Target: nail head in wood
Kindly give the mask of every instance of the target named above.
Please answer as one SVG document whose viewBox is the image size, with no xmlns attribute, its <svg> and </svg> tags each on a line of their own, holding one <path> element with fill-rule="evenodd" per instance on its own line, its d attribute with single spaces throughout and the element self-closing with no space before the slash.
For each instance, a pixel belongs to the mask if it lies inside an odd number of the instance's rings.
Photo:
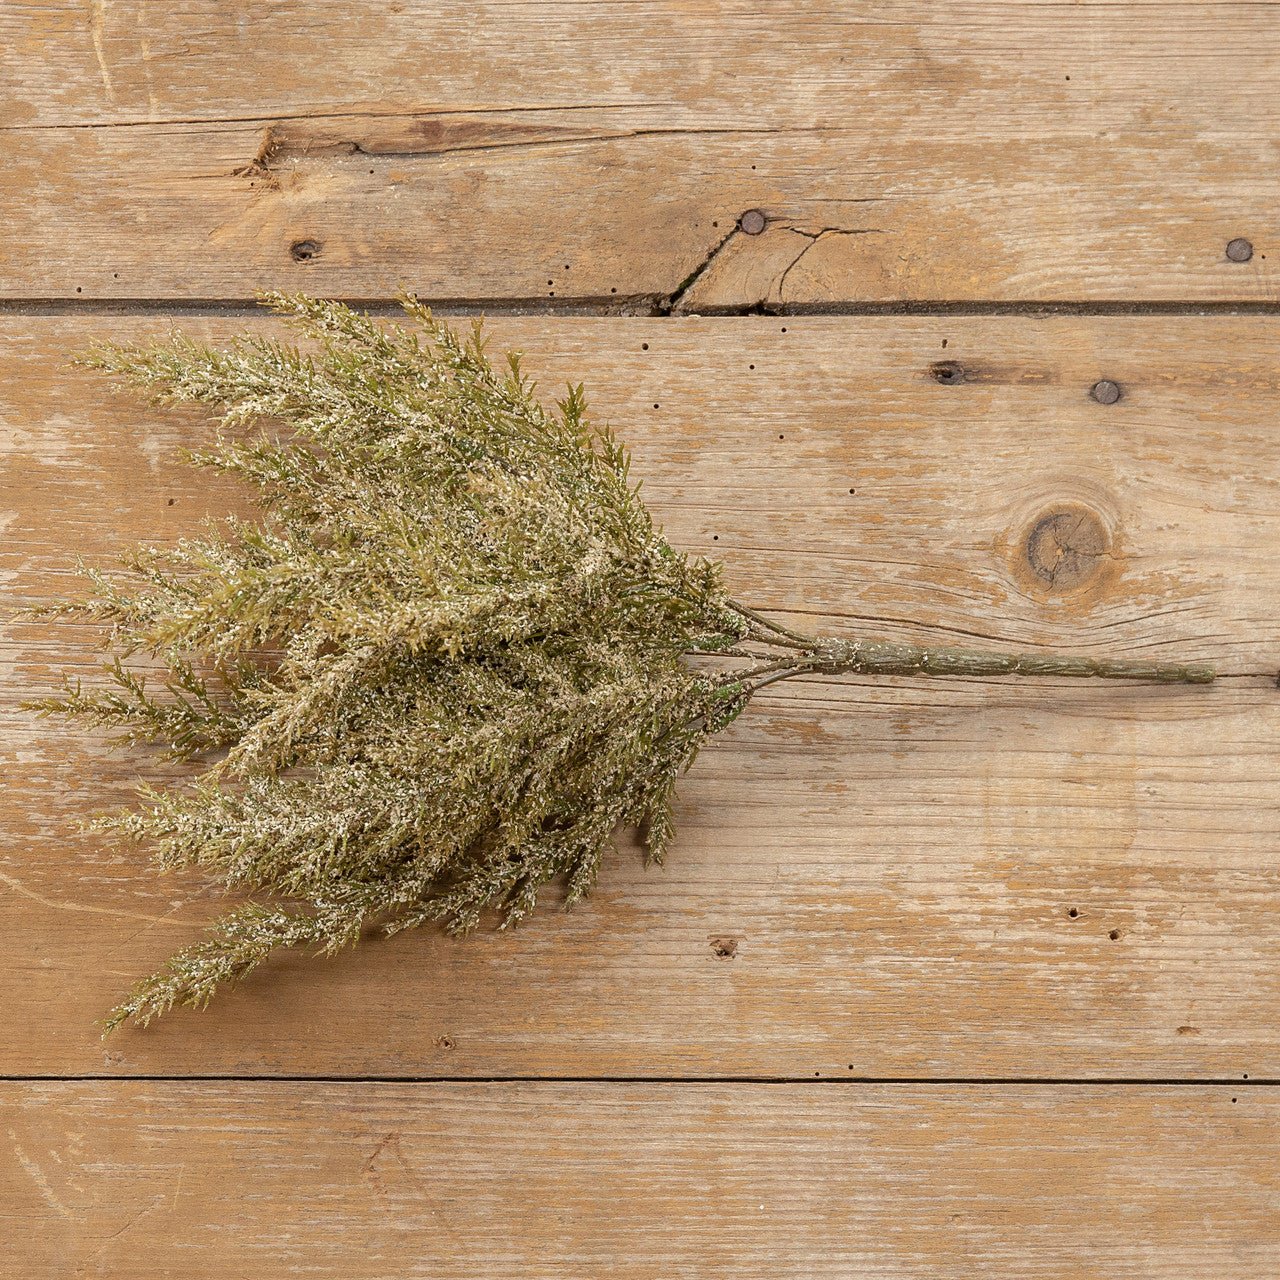
<svg viewBox="0 0 1280 1280">
<path fill-rule="evenodd" d="M 1116 382 L 1109 380 L 1100 380 L 1093 385 L 1090 392 L 1091 397 L 1100 404 L 1107 405 L 1115 404 L 1121 397 L 1121 388 Z"/>
<path fill-rule="evenodd" d="M 742 214 L 739 220 L 740 229 L 747 235 L 758 235 L 762 233 L 766 224 L 766 218 L 761 210 L 752 208 Z"/>
<path fill-rule="evenodd" d="M 1229 260 L 1236 263 L 1248 262 L 1253 256 L 1253 247 L 1250 241 L 1240 236 L 1231 240 L 1226 247 L 1226 255 Z"/>
</svg>

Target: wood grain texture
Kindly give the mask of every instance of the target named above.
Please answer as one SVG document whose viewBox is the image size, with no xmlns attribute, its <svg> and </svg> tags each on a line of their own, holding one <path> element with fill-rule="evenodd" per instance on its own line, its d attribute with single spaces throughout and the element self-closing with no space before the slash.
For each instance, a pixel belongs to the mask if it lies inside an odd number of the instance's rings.
<svg viewBox="0 0 1280 1280">
<path fill-rule="evenodd" d="M 1137 1088 L 574 1085 L 97 1084 L 0 1085 L 7 1148 L 0 1172 L 6 1223 L 0 1254 L 7 1280 L 43 1280 L 51 1275 L 224 1280 L 226 1276 L 458 1277 L 702 1277 L 727 1271 L 744 1280 L 826 1276 L 946 1278 L 976 1275 L 1038 1280 L 1105 1275 L 1122 1280 L 1270 1280 L 1280 1267 L 1279 1098 L 1273 1088 Z"/>
<path fill-rule="evenodd" d="M 546 392 L 584 377 L 597 411 L 631 442 L 648 497 L 677 545 L 725 556 L 736 593 L 809 628 L 1218 662 L 1229 677 L 1208 690 L 1029 682 L 810 680 L 770 691 L 704 754 L 682 786 L 681 833 L 666 870 L 645 872 L 629 843 L 605 868 L 595 898 L 568 916 L 549 908 L 518 932 L 451 942 L 424 930 L 326 961 L 287 957 L 201 1015 L 181 1014 L 100 1045 L 92 1023 L 131 979 L 192 938 L 221 905 L 195 878 L 154 878 L 142 854 L 75 835 L 74 819 L 127 802 L 135 780 L 166 776 L 144 753 L 107 753 L 97 738 L 34 720 L 15 705 L 65 667 L 87 670 L 88 627 L 14 623 L 0 646 L 5 788 L 0 800 L 0 964 L 9 1019 L 27 1031 L 0 1044 L 0 1069 L 12 1073 L 658 1076 L 981 1076 L 1197 1078 L 1280 1075 L 1280 881 L 1275 831 L 1280 737 L 1275 601 L 1280 598 L 1280 444 L 1274 322 L 1266 319 L 756 319 L 503 320 L 490 326 L 494 344 L 519 344 Z M 237 490 L 175 464 L 173 451 L 205 433 L 198 415 L 143 409 L 62 361 L 103 328 L 100 319 L 0 320 L 0 432 L 8 522 L 0 548 L 0 581 L 13 604 L 71 592 L 76 553 L 101 563 L 124 542 L 170 539 L 243 502 Z M 190 334 L 224 337 L 247 321 L 184 321 Z M 1102 407 L 1087 392 L 1104 375 L 1123 387 L 1120 403 Z M 117 337 L 162 333 L 163 320 L 118 320 Z M 964 380 L 944 386 L 929 371 L 941 356 L 963 368 Z"/>
<path fill-rule="evenodd" d="M 0 8 L 0 125 L 7 159 L 0 173 L 0 298 L 241 298 L 268 284 L 352 297 L 385 297 L 402 283 L 431 298 L 601 302 L 695 310 L 933 301 L 1277 301 L 1280 103 L 1280 7 L 1269 3 L 815 3 L 784 12 L 750 3 L 445 2 L 352 7 L 343 0 L 142 3 L 59 1 Z M 1224 246 L 1239 236 L 1254 246 L 1249 262 L 1230 262 Z M 763 234 L 734 231 L 746 209 L 764 212 Z"/>
</svg>

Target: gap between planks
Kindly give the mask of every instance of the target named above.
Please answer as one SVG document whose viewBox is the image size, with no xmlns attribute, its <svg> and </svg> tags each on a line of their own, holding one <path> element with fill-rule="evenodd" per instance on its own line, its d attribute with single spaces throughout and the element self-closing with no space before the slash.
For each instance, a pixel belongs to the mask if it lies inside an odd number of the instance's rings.
<svg viewBox="0 0 1280 1280">
<path fill-rule="evenodd" d="M 646 294 L 623 297 L 546 299 L 513 297 L 425 299 L 439 315 L 485 315 L 687 319 L 701 317 L 768 316 L 872 317 L 887 316 L 956 318 L 973 317 L 1117 317 L 1280 316 L 1280 301 L 923 301 L 757 304 L 734 307 L 715 306 L 673 314 L 670 296 Z M 0 299 L 0 315 L 36 317 L 109 316 L 191 316 L 247 317 L 262 314 L 263 306 L 251 298 L 200 298 L 196 299 L 31 297 Z M 344 304 L 378 315 L 399 316 L 401 309 L 394 297 L 337 297 Z M 285 292 L 312 292 L 328 297 L 322 289 Z"/>
</svg>

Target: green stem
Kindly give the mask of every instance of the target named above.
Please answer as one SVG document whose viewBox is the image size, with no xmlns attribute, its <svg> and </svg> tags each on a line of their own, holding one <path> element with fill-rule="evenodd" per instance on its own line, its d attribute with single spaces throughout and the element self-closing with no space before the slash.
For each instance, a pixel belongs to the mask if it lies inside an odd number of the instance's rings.
<svg viewBox="0 0 1280 1280">
<path fill-rule="evenodd" d="M 1119 679 L 1170 684 L 1178 683 L 1205 684 L 1215 681 L 1216 670 L 1208 664 L 1163 663 L 1148 661 L 973 650 L 868 640 L 819 638 L 805 658 L 797 659 L 791 674 L 807 671 L 833 674 L 916 675 L 986 677 L 1003 675 Z"/>
</svg>

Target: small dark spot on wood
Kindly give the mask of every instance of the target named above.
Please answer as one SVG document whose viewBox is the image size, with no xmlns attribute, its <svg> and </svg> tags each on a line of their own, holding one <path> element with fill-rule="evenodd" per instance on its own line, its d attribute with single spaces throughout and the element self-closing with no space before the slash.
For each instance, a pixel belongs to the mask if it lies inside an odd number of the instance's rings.
<svg viewBox="0 0 1280 1280">
<path fill-rule="evenodd" d="M 710 936 L 708 940 L 712 950 L 716 957 L 722 959 L 732 959 L 736 954 L 738 947 L 738 940 L 732 937 Z"/>
<path fill-rule="evenodd" d="M 1121 398 L 1122 393 L 1119 384 L 1111 380 L 1100 380 L 1092 386 L 1090 392 L 1091 398 L 1101 405 L 1111 405 L 1117 403 Z"/>
<path fill-rule="evenodd" d="M 617 293 L 617 288 L 613 286 L 610 291 L 612 295 Z"/>
<path fill-rule="evenodd" d="M 856 494 L 856 488 L 850 486 L 848 493 L 852 496 Z"/>
<path fill-rule="evenodd" d="M 1176 1034 L 1180 1036 L 1197 1036 L 1201 1034 L 1200 1028 L 1187 1024 L 1177 1027 Z"/>
<path fill-rule="evenodd" d="M 941 348 L 946 349 L 948 345 L 948 339 L 944 338 L 941 343 Z"/>
<path fill-rule="evenodd" d="M 1027 562 L 1040 580 L 1055 590 L 1070 590 L 1084 585 L 1098 572 L 1100 559 L 1109 551 L 1109 537 L 1099 518 L 1092 511 L 1082 508 L 1051 512 L 1037 520 L 1027 538 L 1025 552 Z"/>
<path fill-rule="evenodd" d="M 756 366 L 752 363 L 750 364 L 749 365 L 749 370 L 754 370 Z"/>
<path fill-rule="evenodd" d="M 739 227 L 746 235 L 760 235 L 766 227 L 766 219 L 764 214 L 761 210 L 752 208 L 745 211 L 739 219 Z"/>
<path fill-rule="evenodd" d="M 660 404 L 656 402 L 653 404 L 653 408 L 656 410 L 660 408 Z"/>
<path fill-rule="evenodd" d="M 1113 929 L 1109 931 L 1108 936 L 1110 940 L 1115 941 L 1119 940 L 1121 936 L 1121 931 L 1117 929 Z"/>
<path fill-rule="evenodd" d="M 641 349 L 647 351 L 649 348 L 649 343 L 645 342 L 641 344 Z"/>
<path fill-rule="evenodd" d="M 719 539 L 719 535 L 713 535 L 712 540 L 714 541 L 718 541 Z"/>
<path fill-rule="evenodd" d="M 930 376 L 937 382 L 943 385 L 956 385 L 962 383 L 965 379 L 965 371 L 962 365 L 954 361 L 940 361 L 932 364 L 929 369 Z"/>
<path fill-rule="evenodd" d="M 78 286 L 75 291 L 78 295 L 82 292 L 82 288 Z"/>
<path fill-rule="evenodd" d="M 171 506 L 175 505 L 176 499 L 170 496 L 167 501 L 167 505 L 171 507 Z"/>
<path fill-rule="evenodd" d="M 1231 1103 L 1233 1104 L 1237 1103 L 1238 1099 L 1236 1097 L 1232 1097 L 1231 1099 Z"/>
<path fill-rule="evenodd" d="M 318 256 L 321 250 L 320 242 L 308 239 L 294 241 L 290 246 L 290 255 L 295 261 L 303 262 L 312 260 Z"/>
<path fill-rule="evenodd" d="M 783 433 L 779 433 L 779 437 L 778 435 L 779 440 L 784 440 L 785 438 L 785 434 Z"/>
<path fill-rule="evenodd" d="M 1226 247 L 1226 255 L 1229 260 L 1236 263 L 1246 263 L 1253 257 L 1253 247 L 1250 241 L 1242 237 L 1238 237 L 1231 240 Z"/>
<path fill-rule="evenodd" d="M 1079 914 L 1079 910 L 1075 907 L 1070 907 L 1067 912 L 1068 916 L 1073 919 L 1078 918 Z"/>
<path fill-rule="evenodd" d="M 785 333 L 788 331 L 786 326 L 782 326 L 780 331 L 781 333 Z"/>
</svg>

